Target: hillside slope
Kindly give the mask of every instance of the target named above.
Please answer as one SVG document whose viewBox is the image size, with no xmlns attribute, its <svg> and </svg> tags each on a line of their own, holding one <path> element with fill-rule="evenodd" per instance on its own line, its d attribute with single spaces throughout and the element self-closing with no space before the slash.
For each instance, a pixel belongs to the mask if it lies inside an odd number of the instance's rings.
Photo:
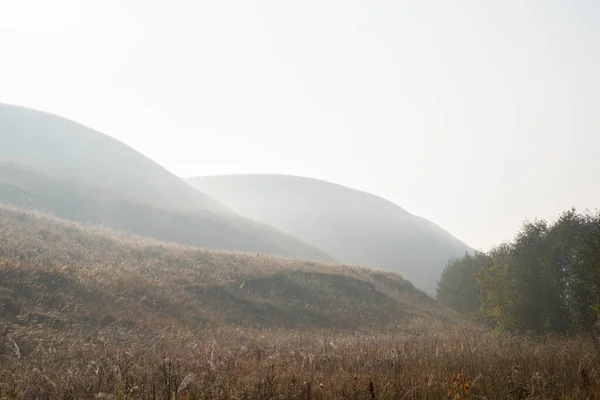
<svg viewBox="0 0 600 400">
<path fill-rule="evenodd" d="M 187 180 L 191 184 L 241 214 L 268 224 L 300 238 L 326 251 L 344 262 L 399 272 L 418 287 L 433 294 L 442 269 L 451 256 L 462 256 L 469 247 L 432 222 L 407 212 L 393 203 L 373 195 L 315 179 L 278 175 L 231 175 L 191 178 Z"/>
<path fill-rule="evenodd" d="M 133 240 L 96 228 L 92 230 L 33 213 L 18 212 L 0 207 L 0 399 L 51 399 L 321 399 L 481 399 L 534 398 L 595 399 L 600 392 L 599 361 L 595 339 L 581 335 L 565 337 L 521 337 L 491 331 L 441 308 L 436 302 L 393 273 L 380 274 L 361 269 L 169 246 L 145 240 Z"/>
<path fill-rule="evenodd" d="M 296 238 L 265 225 L 240 216 L 210 197 L 192 187 L 151 160 L 116 140 L 79 124 L 51 114 L 20 107 L 0 104 L 0 200 L 16 206 L 24 206 L 53 213 L 61 217 L 97 224 L 158 239 L 217 249 L 240 250 L 319 260 L 334 260 L 331 256 Z"/>
<path fill-rule="evenodd" d="M 80 124 L 52 114 L 22 107 L 0 104 L 0 159 L 11 161 L 62 179 L 85 184 L 118 194 L 122 198 L 138 203 L 173 209 L 180 211 L 213 212 L 228 213 L 228 209 L 206 195 L 194 190 L 165 169 L 133 149 L 110 137 Z"/>
<path fill-rule="evenodd" d="M 196 329 L 231 326 L 245 326 L 251 328 L 325 329 L 329 331 L 402 331 L 413 320 L 443 321 L 455 317 L 395 273 L 381 273 L 355 268 L 236 253 L 216 252 L 165 244 L 140 238 L 128 238 L 104 229 L 90 228 L 44 215 L 0 206 L 0 322 L 25 327 L 42 323 L 48 329 L 74 329 L 74 324 L 89 332 L 109 327 L 134 331 L 139 335 L 149 331 L 159 332 L 163 329 L 189 331 Z"/>
</svg>

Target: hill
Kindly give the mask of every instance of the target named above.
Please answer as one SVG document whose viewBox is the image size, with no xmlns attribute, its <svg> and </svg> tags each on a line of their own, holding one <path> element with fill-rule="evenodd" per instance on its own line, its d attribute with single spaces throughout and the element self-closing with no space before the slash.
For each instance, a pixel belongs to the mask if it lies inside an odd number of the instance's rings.
<svg viewBox="0 0 600 400">
<path fill-rule="evenodd" d="M 157 331 L 168 329 L 187 331 L 214 327 L 243 326 L 252 328 L 325 329 L 329 331 L 402 331 L 415 319 L 435 321 L 448 320 L 453 315 L 398 275 L 348 267 L 273 257 L 229 252 L 218 252 L 162 243 L 143 238 L 129 237 L 104 229 L 87 227 L 34 212 L 26 212 L 1 206 L 0 214 L 0 322 L 24 326 L 43 323 L 49 328 L 61 330 L 64 324 L 76 325 L 88 332 L 109 327 L 138 332 Z"/>
<path fill-rule="evenodd" d="M 541 398 L 593 398 L 600 389 L 600 360 L 590 337 L 525 339 L 484 329 L 453 314 L 394 273 L 379 273 L 364 269 L 228 252 L 215 252 L 162 243 L 60 220 L 35 212 L 26 212 L 0 206 L 0 398 L 5 399 L 292 399 L 377 399 L 506 398 L 507 393 L 522 399 L 534 392 Z"/>
<path fill-rule="evenodd" d="M 418 287 L 433 294 L 443 268 L 450 257 L 463 256 L 469 247 L 432 222 L 409 213 L 393 203 L 376 196 L 331 183 L 314 179 L 280 175 L 231 175 L 189 178 L 190 184 L 243 215 L 268 224 L 293 235 L 326 251 L 344 262 L 399 272 Z"/>
<path fill-rule="evenodd" d="M 82 125 L 54 115 L 21 107 L 0 104 L 0 201 L 16 206 L 23 206 L 52 213 L 61 217 L 104 226 L 158 239 L 217 249 L 241 250 L 328 261 L 334 258 L 296 238 L 265 225 L 240 216 L 207 195 L 195 189 L 151 160 L 118 141 Z"/>
</svg>

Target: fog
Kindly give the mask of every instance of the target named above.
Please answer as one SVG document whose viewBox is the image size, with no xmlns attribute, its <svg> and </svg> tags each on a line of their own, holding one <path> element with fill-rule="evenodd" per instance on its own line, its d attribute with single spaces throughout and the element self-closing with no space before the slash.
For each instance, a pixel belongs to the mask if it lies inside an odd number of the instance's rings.
<svg viewBox="0 0 600 400">
<path fill-rule="evenodd" d="M 379 195 L 410 211 L 435 222 L 472 247 L 485 249 L 514 235 L 524 218 L 551 217 L 571 206 L 595 208 L 600 202 L 600 168 L 597 106 L 600 87 L 598 48 L 600 5 L 592 1 L 531 1 L 527 2 L 357 1 L 252 2 L 242 1 L 76 1 L 9 0 L 0 3 L 0 101 L 54 112 L 97 129 L 127 143 L 182 177 L 237 173 L 282 173 L 320 178 Z"/>
<path fill-rule="evenodd" d="M 345 263 L 396 272 L 419 288 L 433 295 L 443 267 L 452 258 L 463 256 L 472 249 L 431 222 L 415 216 L 385 200 L 369 194 L 319 180 L 277 175 L 245 175 L 214 176 L 188 179 L 190 184 L 240 214 L 265 223 L 315 246 Z"/>
</svg>

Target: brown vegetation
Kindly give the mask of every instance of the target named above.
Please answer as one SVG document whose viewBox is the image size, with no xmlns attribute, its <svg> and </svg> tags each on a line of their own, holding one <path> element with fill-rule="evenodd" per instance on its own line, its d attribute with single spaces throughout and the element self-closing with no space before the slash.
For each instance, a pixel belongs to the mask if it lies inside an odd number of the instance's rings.
<svg viewBox="0 0 600 400">
<path fill-rule="evenodd" d="M 0 399 L 168 399 L 172 398 L 209 399 L 470 399 L 575 399 L 596 398 L 600 387 L 600 360 L 590 339 L 524 339 L 491 332 L 458 318 L 396 275 L 369 270 L 234 253 L 222 253 L 162 244 L 64 222 L 38 214 L 0 207 Z"/>
<path fill-rule="evenodd" d="M 333 330 L 395 330 L 417 317 L 427 320 L 449 320 L 456 317 L 396 274 L 252 254 L 211 251 L 161 243 L 141 238 L 134 238 L 96 228 L 87 228 L 39 214 L 0 208 L 0 285 L 11 290 L 4 295 L 16 314 L 23 314 L 27 302 L 62 313 L 69 321 L 84 320 L 88 326 L 100 326 L 106 323 L 144 325 L 156 328 L 157 317 L 161 315 L 162 326 L 196 329 L 232 324 L 262 328 L 270 326 L 293 328 L 327 328 Z"/>
<path fill-rule="evenodd" d="M 589 342 L 582 339 L 531 341 L 486 333 L 464 333 L 458 328 L 437 334 L 407 335 L 367 335 L 296 333 L 285 330 L 224 329 L 198 335 L 156 332 L 152 336 L 101 330 L 91 337 L 74 330 L 62 332 L 32 327 L 24 332 L 9 332 L 4 341 L 0 380 L 0 397 L 10 399 L 54 398 L 58 399 L 109 398 L 152 399 L 184 398 L 205 399 L 340 399 L 595 399 L 600 389 L 599 368 L 600 362 Z"/>
</svg>

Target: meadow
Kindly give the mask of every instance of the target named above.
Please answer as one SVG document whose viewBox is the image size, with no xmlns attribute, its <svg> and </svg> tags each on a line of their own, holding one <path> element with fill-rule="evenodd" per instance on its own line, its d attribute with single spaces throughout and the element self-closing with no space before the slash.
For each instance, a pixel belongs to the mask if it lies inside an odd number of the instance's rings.
<svg viewBox="0 0 600 400">
<path fill-rule="evenodd" d="M 217 252 L 157 242 L 63 221 L 37 213 L 0 207 L 0 399 L 591 399 L 600 398 L 600 357 L 593 336 L 517 336 L 496 331 L 468 320 L 431 299 L 396 274 L 332 264 L 323 264 L 251 254 Z"/>
<path fill-rule="evenodd" d="M 596 399 L 600 390 L 599 359 L 590 340 L 583 338 L 564 339 L 550 338 L 531 340 L 484 332 L 463 331 L 460 327 L 445 332 L 402 335 L 329 334 L 324 332 L 256 331 L 248 329 L 220 330 L 195 334 L 176 332 L 147 333 L 139 336 L 129 333 L 99 330 L 93 337 L 75 331 L 55 332 L 39 327 L 20 331 L 9 330 L 1 346 L 0 398 L 11 399 L 274 399 Z"/>
</svg>

